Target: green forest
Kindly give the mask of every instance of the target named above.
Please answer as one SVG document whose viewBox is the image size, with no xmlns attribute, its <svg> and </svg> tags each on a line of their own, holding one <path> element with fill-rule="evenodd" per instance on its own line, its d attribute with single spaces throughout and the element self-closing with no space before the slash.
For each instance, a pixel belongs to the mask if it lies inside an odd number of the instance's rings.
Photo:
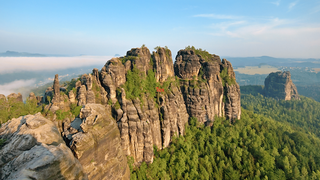
<svg viewBox="0 0 320 180">
<path fill-rule="evenodd" d="M 176 137 L 168 148 L 161 150 L 154 147 L 155 158 L 152 164 L 142 163 L 139 168 L 133 167 L 130 163 L 131 175 L 131 179 L 278 179 L 320 179 L 320 143 L 319 135 L 320 103 L 305 97 L 301 97 L 301 101 L 284 101 L 263 97 L 260 93 L 263 87 L 259 86 L 252 86 L 243 89 L 241 99 L 242 107 L 242 112 L 241 119 L 231 125 L 223 118 L 216 117 L 212 127 L 207 127 L 197 124 L 196 118 L 191 118 L 187 127 L 185 136 Z"/>
</svg>

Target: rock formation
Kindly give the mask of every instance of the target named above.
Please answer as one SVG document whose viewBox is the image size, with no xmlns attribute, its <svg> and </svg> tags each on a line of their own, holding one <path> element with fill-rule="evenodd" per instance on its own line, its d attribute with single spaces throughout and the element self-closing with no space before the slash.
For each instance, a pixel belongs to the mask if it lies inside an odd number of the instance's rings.
<svg viewBox="0 0 320 180">
<path fill-rule="evenodd" d="M 88 174 L 88 178 L 92 180 L 109 179 L 129 179 L 130 173 L 126 157 L 123 153 L 121 146 L 120 133 L 115 120 L 111 117 L 111 110 L 100 104 L 85 104 L 81 110 L 80 118 L 77 118 L 69 124 L 65 124 L 64 129 L 64 136 L 67 141 L 74 155 L 78 158 L 84 169 L 84 172 Z"/>
<path fill-rule="evenodd" d="M 70 149 L 66 146 L 55 125 L 49 120 L 48 120 L 39 113 L 35 115 L 22 116 L 11 120 L 1 126 L 0 131 L 0 139 L 5 139 L 6 141 L 3 147 L 0 147 L 0 179 L 80 179 L 88 179 L 82 167 L 78 160 L 74 157 Z"/>
<path fill-rule="evenodd" d="M 60 87 L 59 83 L 58 74 L 56 74 L 54 79 L 53 86 L 53 91 L 54 95 L 52 101 L 52 103 L 57 103 L 57 105 L 60 101 Z"/>
<path fill-rule="evenodd" d="M 226 115 L 226 117 L 232 121 L 236 119 L 240 119 L 241 112 L 240 103 L 240 90 L 239 86 L 235 81 L 235 75 L 231 63 L 224 59 L 221 61 L 220 57 L 216 55 L 210 55 L 208 52 L 206 56 L 195 53 L 195 49 L 185 49 L 178 52 L 174 66 L 175 74 L 183 80 L 182 87 L 181 87 L 188 112 L 189 115 L 197 118 L 200 123 L 210 124 L 214 121 L 214 117 Z M 222 71 L 226 71 L 226 77 L 230 81 L 223 83 L 225 79 L 219 75 Z"/>
<path fill-rule="evenodd" d="M 168 147 L 173 137 L 185 135 L 185 127 L 190 117 L 196 117 L 200 124 L 211 125 L 215 117 L 226 116 L 231 122 L 240 119 L 241 112 L 240 103 L 240 91 L 239 86 L 235 81 L 235 75 L 231 63 L 223 58 L 222 62 L 219 56 L 193 48 L 187 48 L 178 52 L 175 63 L 173 64 L 171 51 L 166 48 L 158 48 L 151 54 L 147 47 L 129 49 L 125 57 L 113 58 L 104 65 L 100 72 L 94 68 L 92 74 L 82 75 L 78 80 L 74 80 L 75 86 L 69 93 L 67 88 L 60 88 L 58 76 L 56 74 L 53 86 L 46 90 L 44 98 L 47 104 L 46 109 L 53 113 L 69 110 L 77 105 L 82 107 L 79 117 L 69 117 L 59 121 L 53 118 L 54 122 L 65 141 L 81 164 L 83 168 L 83 172 L 88 175 L 88 179 L 128 179 L 130 174 L 127 164 L 126 156 L 134 157 L 134 165 L 139 166 L 142 162 L 153 163 L 153 147 L 156 146 L 160 149 Z"/>
<path fill-rule="evenodd" d="M 198 54 L 192 49 L 179 51 L 173 68 L 171 55 L 171 51 L 165 48 L 157 48 L 157 52 L 150 53 L 146 47 L 134 48 L 127 52 L 127 56 L 119 58 L 114 58 L 107 62 L 105 66 L 101 69 L 100 78 L 101 85 L 108 93 L 108 98 L 113 108 L 113 115 L 117 121 L 120 130 L 122 147 L 125 154 L 134 158 L 136 166 L 144 161 L 149 162 L 153 162 L 153 146 L 160 148 L 164 148 L 168 146 L 173 136 L 183 135 L 185 126 L 188 121 L 188 117 L 196 117 L 200 123 L 210 124 L 214 121 L 214 117 L 226 115 L 228 119 L 232 121 L 240 118 L 241 111 L 240 106 L 240 91 L 239 87 L 235 82 L 235 76 L 231 64 L 226 60 L 221 61 L 219 56 L 209 54 L 208 58 Z M 157 82 L 162 83 L 167 82 L 169 85 L 164 93 L 158 93 L 157 102 L 148 94 L 142 94 L 140 98 L 130 99 L 126 99 L 126 93 L 123 87 L 126 82 L 126 75 L 128 71 L 132 71 L 134 67 L 143 74 L 148 74 L 148 71 L 153 71 Z M 226 70 L 226 76 L 232 80 L 223 84 L 223 79 L 219 76 L 222 70 Z M 181 83 L 177 82 L 174 77 L 174 73 L 180 78 Z"/>
<path fill-rule="evenodd" d="M 295 99 L 300 100 L 298 92 L 296 87 L 293 83 L 291 79 L 291 75 L 289 71 L 285 71 L 283 72 L 278 72 L 270 73 L 265 80 L 265 86 L 264 90 L 265 96 L 270 97 L 272 97 L 278 99 L 288 100 Z"/>
<path fill-rule="evenodd" d="M 15 94 L 16 93 L 11 93 L 11 94 L 7 96 L 8 101 L 20 102 L 24 102 L 23 101 L 21 93 Z"/>
<path fill-rule="evenodd" d="M 169 78 L 167 77 L 173 77 L 174 75 L 173 66 L 172 55 L 170 50 L 166 48 L 163 48 L 159 47 L 156 52 L 155 51 L 152 55 L 153 61 L 153 67 L 155 71 L 156 80 L 159 82 L 163 82 Z"/>
<path fill-rule="evenodd" d="M 6 96 L 2 94 L 0 94 L 0 100 L 5 101 L 6 101 Z"/>
</svg>

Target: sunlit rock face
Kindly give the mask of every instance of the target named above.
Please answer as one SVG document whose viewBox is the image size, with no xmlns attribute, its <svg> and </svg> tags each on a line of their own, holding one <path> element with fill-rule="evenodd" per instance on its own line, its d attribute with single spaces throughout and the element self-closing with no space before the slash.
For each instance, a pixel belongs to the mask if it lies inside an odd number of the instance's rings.
<svg viewBox="0 0 320 180">
<path fill-rule="evenodd" d="M 118 103 L 119 107 L 113 109 L 112 115 L 117 121 L 120 132 L 122 148 L 125 155 L 133 157 L 136 165 L 146 162 L 149 163 L 153 162 L 153 145 L 161 149 L 167 147 L 170 143 L 173 136 L 177 136 L 184 135 L 185 126 L 188 122 L 189 117 L 196 117 L 200 123 L 208 125 L 212 124 L 215 116 L 225 116 L 231 121 L 239 119 L 241 114 L 240 101 L 240 90 L 238 85 L 235 81 L 235 77 L 231 63 L 226 60 L 221 60 L 219 56 L 215 55 L 210 55 L 209 59 L 196 54 L 195 50 L 180 50 L 173 65 L 170 49 L 165 48 L 156 48 L 156 52 L 151 53 L 145 46 L 140 48 L 132 48 L 125 57 L 111 59 L 101 70 L 100 75 L 100 83 L 108 93 L 108 97 L 112 106 Z M 150 70 L 154 71 L 156 81 L 162 83 L 170 80 L 170 85 L 165 93 L 158 93 L 157 102 L 146 94 L 142 94 L 140 98 L 132 99 L 127 99 L 123 86 L 126 82 L 126 74 L 135 67 L 143 74 L 147 75 Z M 220 74 L 224 70 L 233 83 L 227 82 L 223 84 Z M 176 77 L 181 80 L 178 84 L 176 81 Z M 198 84 L 199 79 L 206 80 Z"/>
<path fill-rule="evenodd" d="M 77 118 L 69 124 L 65 124 L 63 135 L 70 148 L 83 167 L 84 171 L 90 180 L 111 179 L 129 179 L 130 173 L 126 158 L 121 147 L 120 134 L 116 121 L 111 115 L 111 110 L 105 106 L 100 104 L 85 104 L 81 110 L 80 114 L 80 118 Z"/>
<path fill-rule="evenodd" d="M 155 71 L 156 80 L 159 82 L 163 82 L 167 80 L 169 77 L 173 77 L 174 76 L 173 65 L 172 55 L 170 50 L 166 48 L 158 48 L 156 52 L 153 52 L 152 56 L 153 62 L 153 67 Z"/>
<path fill-rule="evenodd" d="M 2 125 L 0 129 L 0 139 L 5 139 L 5 143 L 0 148 L 0 179 L 62 179 L 60 180 L 69 179 L 88 179 L 87 176 L 78 160 L 74 157 L 72 152 L 65 144 L 57 128 L 54 123 L 44 117 L 39 113 L 35 115 L 22 116 L 18 118 L 15 118 Z"/>
<path fill-rule="evenodd" d="M 128 179 L 130 174 L 126 156 L 134 157 L 134 165 L 138 166 L 143 162 L 152 163 L 154 156 L 153 148 L 163 149 L 169 146 L 173 138 L 184 135 L 186 126 L 190 117 L 195 117 L 200 124 L 211 125 L 215 118 L 224 116 L 231 121 L 239 119 L 241 114 L 240 103 L 240 87 L 235 81 L 235 75 L 231 63 L 223 58 L 222 62 L 219 56 L 207 53 L 204 57 L 192 49 L 185 49 L 178 52 L 175 63 L 173 64 L 171 51 L 166 48 L 157 47 L 152 55 L 147 47 L 129 49 L 125 57 L 113 58 L 104 65 L 101 70 L 93 69 L 92 74 L 85 74 L 75 81 L 75 88 L 66 94 L 61 94 L 57 75 L 52 87 L 47 89 L 46 95 L 51 97 L 51 102 L 45 107 L 53 112 L 60 110 L 67 110 L 72 106 L 78 105 L 82 107 L 79 117 L 67 118 L 61 121 L 54 120 L 67 145 L 83 167 L 83 174 L 87 175 L 89 179 Z M 154 92 L 143 85 L 143 81 L 133 81 L 133 79 L 146 78 L 152 79 L 152 83 L 163 87 L 154 88 Z M 148 90 L 148 92 L 141 90 L 141 94 L 132 97 L 132 93 L 127 86 L 136 86 L 140 86 Z M 127 82 L 141 82 L 133 85 Z M 131 74 L 135 72 L 135 77 Z"/>
<path fill-rule="evenodd" d="M 293 83 L 291 79 L 291 75 L 289 71 L 286 71 L 282 72 L 278 72 L 270 73 L 265 80 L 265 85 L 264 92 L 266 96 L 271 97 L 278 99 L 288 100 L 295 99 L 300 100 L 300 98 L 296 87 Z"/>
<path fill-rule="evenodd" d="M 196 117 L 200 123 L 203 123 L 209 125 L 213 122 L 215 116 L 226 116 L 229 120 L 233 121 L 240 118 L 241 113 L 240 100 L 240 87 L 235 81 L 235 75 L 231 63 L 225 59 L 221 60 L 219 56 L 212 54 L 205 58 L 197 54 L 192 48 L 187 50 L 181 50 L 178 52 L 174 66 L 174 71 L 176 76 L 180 77 L 183 81 L 181 88 L 187 110 L 190 117 Z M 230 81 L 223 83 L 223 79 L 220 75 L 224 70 Z"/>
</svg>

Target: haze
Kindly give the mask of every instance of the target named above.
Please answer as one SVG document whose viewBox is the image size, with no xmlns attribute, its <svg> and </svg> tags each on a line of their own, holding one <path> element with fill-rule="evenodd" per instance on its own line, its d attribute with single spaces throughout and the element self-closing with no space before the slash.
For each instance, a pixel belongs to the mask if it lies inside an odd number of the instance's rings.
<svg viewBox="0 0 320 180">
<path fill-rule="evenodd" d="M 77 56 L 75 57 L 0 57 L 1 66 L 0 67 L 0 74 L 10 73 L 20 71 L 31 71 L 50 70 L 63 69 L 81 67 L 91 65 L 97 65 L 97 68 L 101 68 L 105 63 L 106 62 L 112 58 L 112 56 Z"/>
</svg>

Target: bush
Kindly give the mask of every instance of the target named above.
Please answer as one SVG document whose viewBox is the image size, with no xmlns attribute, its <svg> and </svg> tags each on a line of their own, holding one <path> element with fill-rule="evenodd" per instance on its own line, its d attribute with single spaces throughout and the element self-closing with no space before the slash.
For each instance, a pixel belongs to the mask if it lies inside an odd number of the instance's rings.
<svg viewBox="0 0 320 180">
<path fill-rule="evenodd" d="M 128 61 L 128 60 L 132 61 L 136 59 L 138 57 L 134 56 L 126 56 L 124 57 L 119 60 L 123 63 L 121 64 L 126 64 L 124 63 Z"/>
<path fill-rule="evenodd" d="M 76 106 L 76 104 L 71 104 L 70 106 L 70 110 L 72 114 L 76 117 L 78 117 L 80 113 L 80 111 L 82 107 L 83 106 Z"/>
<path fill-rule="evenodd" d="M 64 112 L 61 110 L 57 110 L 55 113 L 57 117 L 58 120 L 64 120 L 65 119 L 68 114 L 69 116 L 69 112 Z"/>
<path fill-rule="evenodd" d="M 232 85 L 236 83 L 235 79 L 229 77 L 231 76 L 228 75 L 228 71 L 227 68 L 225 68 L 221 71 L 220 76 L 222 80 L 222 84 L 225 88 L 226 82 L 228 85 Z"/>
</svg>

